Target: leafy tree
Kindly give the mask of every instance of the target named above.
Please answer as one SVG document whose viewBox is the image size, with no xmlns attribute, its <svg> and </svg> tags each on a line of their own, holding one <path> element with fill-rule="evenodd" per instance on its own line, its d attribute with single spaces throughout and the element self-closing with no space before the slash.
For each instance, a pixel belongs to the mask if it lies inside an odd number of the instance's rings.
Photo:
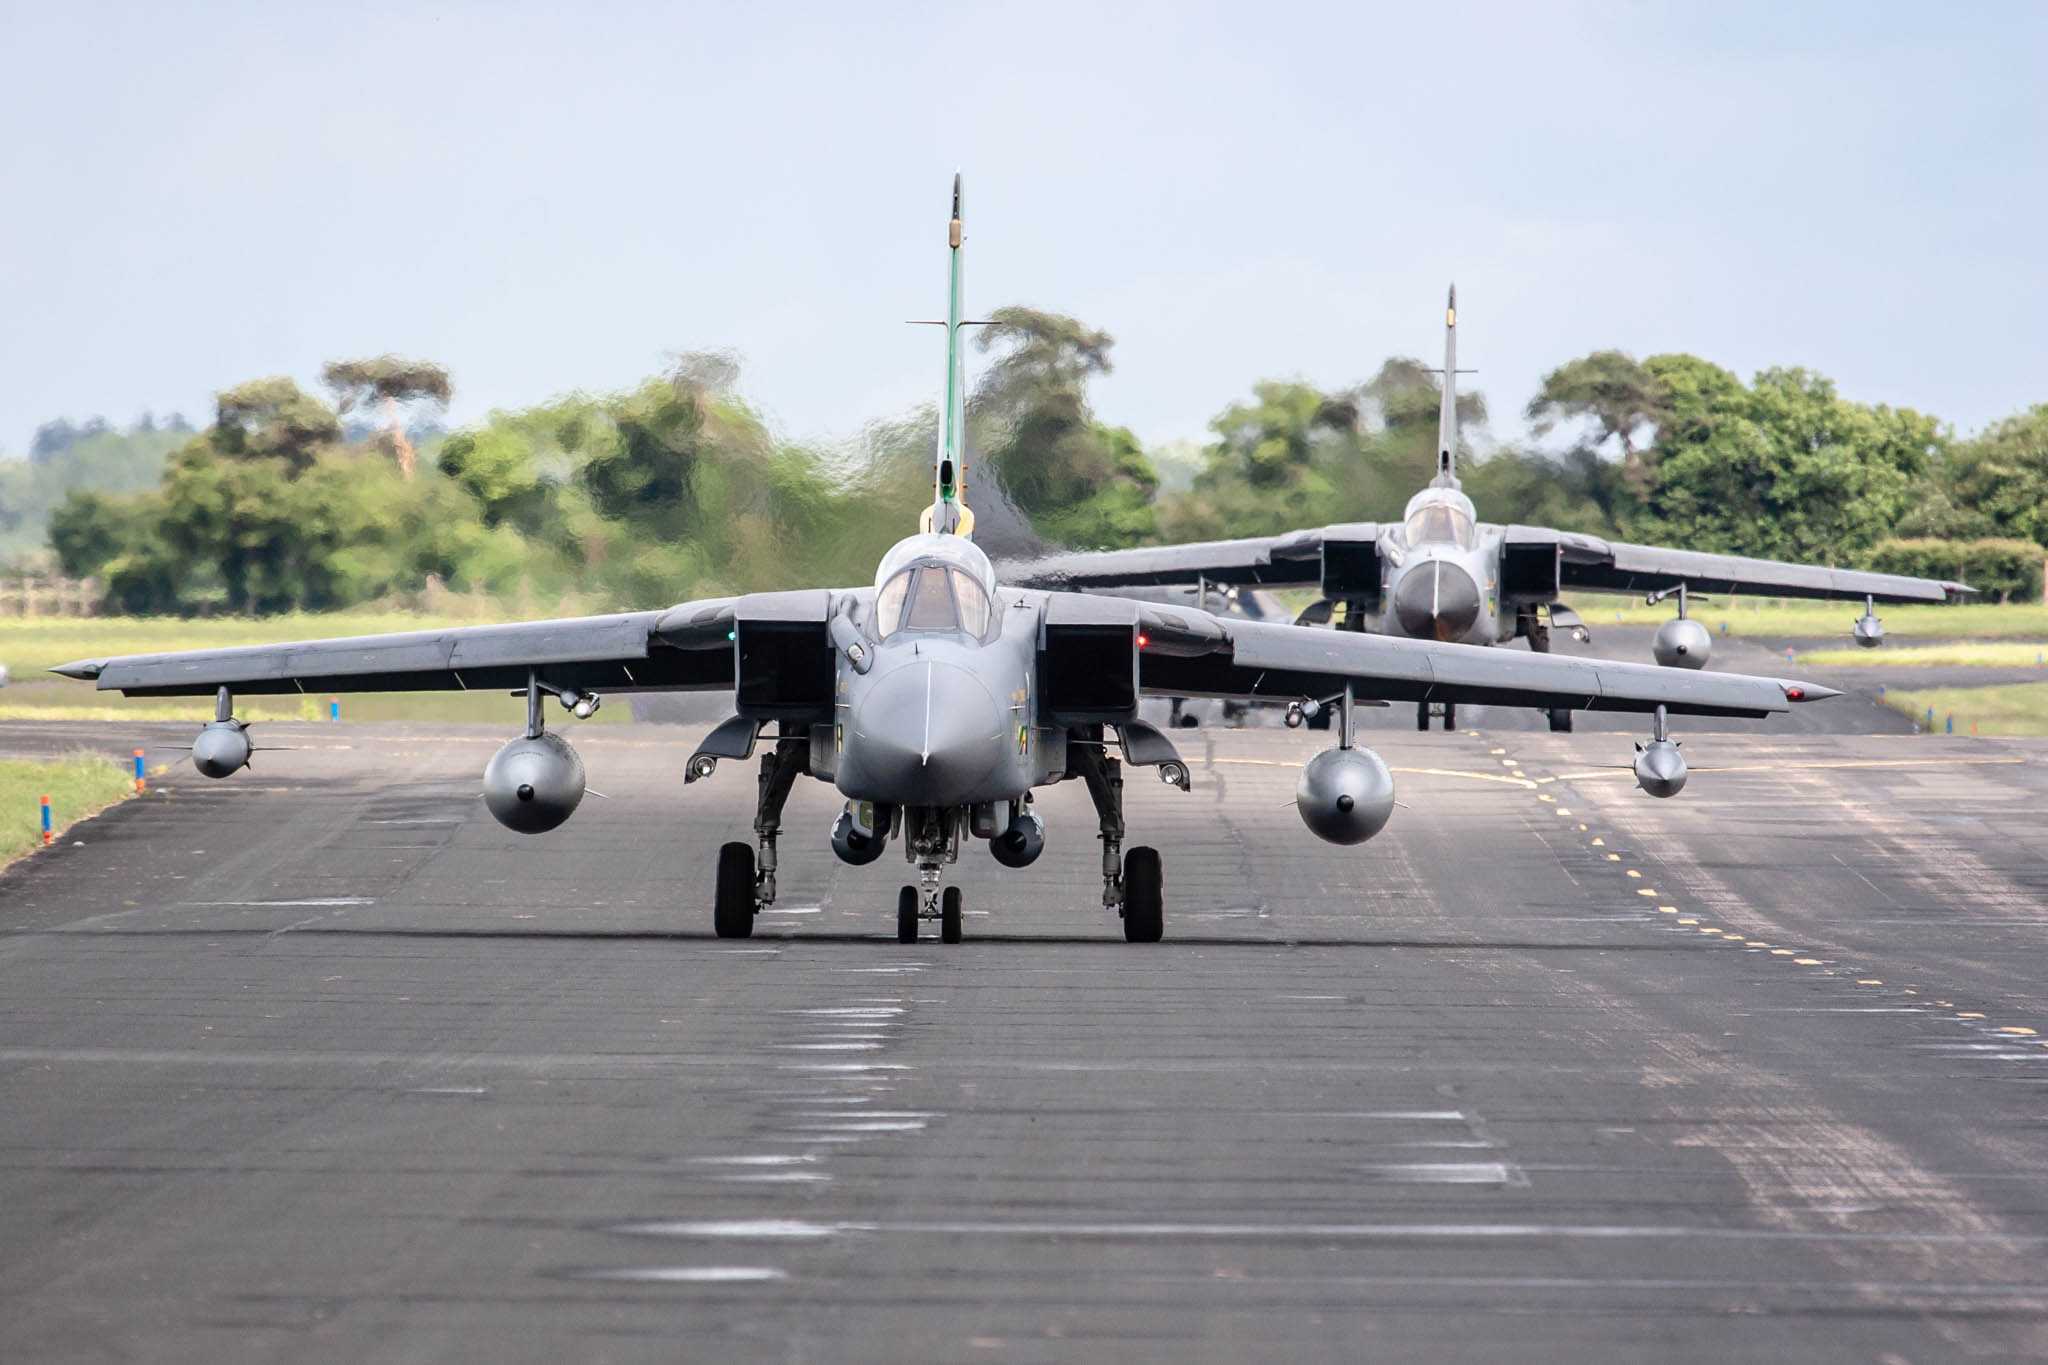
<svg viewBox="0 0 2048 1365">
<path fill-rule="evenodd" d="M 1150 536 L 1157 528 L 1151 501 L 1159 480 L 1132 432 L 1097 422 L 1085 394 L 1092 378 L 1111 372 L 1112 337 L 1064 315 L 1014 307 L 998 310 L 977 341 L 983 351 L 1004 348 L 979 379 L 970 408 L 970 427 L 984 437 L 988 468 L 1003 491 L 1042 536 L 1058 543 L 1090 549 L 1125 545 Z"/>
<path fill-rule="evenodd" d="M 1666 382 L 1655 372 L 1618 350 L 1603 350 L 1571 361 L 1548 373 L 1525 411 L 1539 437 L 1563 426 L 1582 422 L 1591 425 L 1590 449 L 1616 446 L 1629 483 L 1643 496 L 1653 484 L 1649 455 L 1655 447 L 1639 448 L 1638 441 L 1662 428 L 1670 418 L 1672 397 Z"/>
<path fill-rule="evenodd" d="M 1910 410 L 1867 406 L 1840 399 L 1830 381 L 1800 368 L 1776 368 L 1761 372 L 1749 389 L 1730 373 L 1691 356 L 1654 356 L 1644 365 L 1665 383 L 1670 403 L 1657 439 L 1657 483 L 1642 508 L 1647 529 L 1669 542 L 1696 548 L 1829 563 L 1853 557 L 1893 531 L 1909 505 L 1915 481 L 1937 466 L 1947 440 L 1939 423 Z"/>
<path fill-rule="evenodd" d="M 112 428 L 103 419 L 93 418 L 78 426 L 66 421 L 45 424 L 38 432 L 39 453 L 25 460 L 0 458 L 0 564 L 15 560 L 26 565 L 44 544 L 52 510 L 75 488 L 116 495 L 148 488 L 158 480 L 166 455 L 182 438 L 176 433 L 139 424 L 125 432 Z"/>
<path fill-rule="evenodd" d="M 2041 404 L 1992 425 L 1974 438 L 1957 444 L 1946 461 L 1920 484 L 1916 505 L 1901 525 L 1908 535 L 1932 535 L 1952 538 L 2021 537 L 2048 546 L 2048 404 Z"/>
<path fill-rule="evenodd" d="M 363 359 L 329 362 L 323 369 L 323 380 L 336 396 L 338 412 L 344 416 L 360 405 L 380 404 L 386 420 L 386 437 L 404 479 L 409 482 L 414 478 L 418 455 L 406 431 L 405 408 L 426 406 L 437 412 L 445 409 L 453 394 L 448 371 L 432 362 L 406 360 L 387 354 Z"/>
<path fill-rule="evenodd" d="M 339 440 L 341 432 L 334 412 L 318 400 L 302 392 L 290 378 L 276 377 L 243 383 L 217 395 L 217 420 L 207 437 L 214 452 L 231 459 L 281 459 L 293 475 L 310 468 L 320 449 Z"/>
</svg>

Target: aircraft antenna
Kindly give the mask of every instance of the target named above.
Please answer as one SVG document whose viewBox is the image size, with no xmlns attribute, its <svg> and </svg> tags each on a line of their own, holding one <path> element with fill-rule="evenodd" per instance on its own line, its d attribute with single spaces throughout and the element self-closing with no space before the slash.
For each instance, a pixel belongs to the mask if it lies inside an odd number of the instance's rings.
<svg viewBox="0 0 2048 1365">
<path fill-rule="evenodd" d="M 1455 457 L 1457 440 L 1456 385 L 1456 309 L 1455 286 L 1452 282 L 1447 299 L 1446 318 L 1445 356 L 1442 374 L 1441 399 L 1437 445 L 1439 452 L 1436 472 L 1431 481 L 1431 487 L 1460 487 L 1455 470 Z"/>
<path fill-rule="evenodd" d="M 964 501 L 965 473 L 964 444 L 964 386 L 960 340 L 962 321 L 962 178 L 958 170 L 954 176 L 948 232 L 949 258 L 949 295 L 946 328 L 946 375 L 935 466 L 934 499 L 922 520 L 924 531 L 971 536 L 974 520 Z"/>
</svg>

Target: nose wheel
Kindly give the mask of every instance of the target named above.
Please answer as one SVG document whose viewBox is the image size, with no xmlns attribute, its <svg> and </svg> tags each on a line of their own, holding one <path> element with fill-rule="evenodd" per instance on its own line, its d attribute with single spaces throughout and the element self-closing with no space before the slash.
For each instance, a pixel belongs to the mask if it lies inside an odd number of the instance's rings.
<svg viewBox="0 0 2048 1365">
<path fill-rule="evenodd" d="M 947 944 L 961 943 L 963 935 L 963 894 L 959 887 L 948 887 L 934 895 L 922 894 L 919 887 L 906 885 L 900 889 L 897 908 L 897 942 L 914 944 L 919 938 L 921 920 L 935 918 L 940 922 L 940 941 Z"/>
</svg>

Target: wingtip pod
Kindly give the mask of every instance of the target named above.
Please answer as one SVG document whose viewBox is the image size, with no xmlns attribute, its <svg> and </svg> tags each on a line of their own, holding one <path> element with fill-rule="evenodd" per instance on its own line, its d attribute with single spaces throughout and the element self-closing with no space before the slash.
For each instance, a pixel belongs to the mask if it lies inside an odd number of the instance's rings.
<svg viewBox="0 0 2048 1365">
<path fill-rule="evenodd" d="M 1811 683 L 1786 681 L 1780 684 L 1786 699 L 1790 702 L 1799 703 L 1834 698 L 1843 695 L 1839 690 Z"/>
<path fill-rule="evenodd" d="M 951 209 L 948 232 L 949 247 L 957 251 L 963 243 L 962 173 L 956 169 L 952 184 Z"/>
<path fill-rule="evenodd" d="M 50 672 L 73 679 L 86 680 L 98 679 L 107 661 L 103 659 L 86 659 L 51 667 Z"/>
<path fill-rule="evenodd" d="M 1456 304 L 1455 283 L 1453 282 L 1449 287 L 1446 306 L 1447 326 L 1454 328 L 1456 324 Z"/>
</svg>

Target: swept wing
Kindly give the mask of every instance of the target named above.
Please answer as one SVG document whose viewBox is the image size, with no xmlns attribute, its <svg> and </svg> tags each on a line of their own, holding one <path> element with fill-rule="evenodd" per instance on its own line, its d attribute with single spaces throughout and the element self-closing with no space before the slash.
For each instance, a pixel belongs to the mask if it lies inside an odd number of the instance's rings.
<svg viewBox="0 0 2048 1365">
<path fill-rule="evenodd" d="M 1128 630 L 1136 646 L 1137 690 L 1147 695 L 1288 701 L 1333 696 L 1349 685 L 1360 699 L 1428 701 L 1638 712 L 1664 707 L 1673 714 L 1759 717 L 1789 709 L 1790 703 L 1834 697 L 1838 692 L 1806 682 L 1560 655 L 1517 652 L 1349 632 L 1303 630 L 1290 625 L 1228 618 L 1194 610 L 1092 595 L 1050 594 L 1045 615 L 1048 653 L 1085 633 Z"/>
<path fill-rule="evenodd" d="M 730 641 L 738 598 L 687 602 L 664 610 L 345 638 L 81 660 L 53 670 L 69 677 L 97 680 L 97 688 L 145 696 L 213 695 L 221 685 L 239 694 L 431 690 L 525 689 L 532 671 L 543 670 L 550 684 L 582 690 L 684 690 L 730 688 L 734 682 L 734 654 Z"/>
</svg>

